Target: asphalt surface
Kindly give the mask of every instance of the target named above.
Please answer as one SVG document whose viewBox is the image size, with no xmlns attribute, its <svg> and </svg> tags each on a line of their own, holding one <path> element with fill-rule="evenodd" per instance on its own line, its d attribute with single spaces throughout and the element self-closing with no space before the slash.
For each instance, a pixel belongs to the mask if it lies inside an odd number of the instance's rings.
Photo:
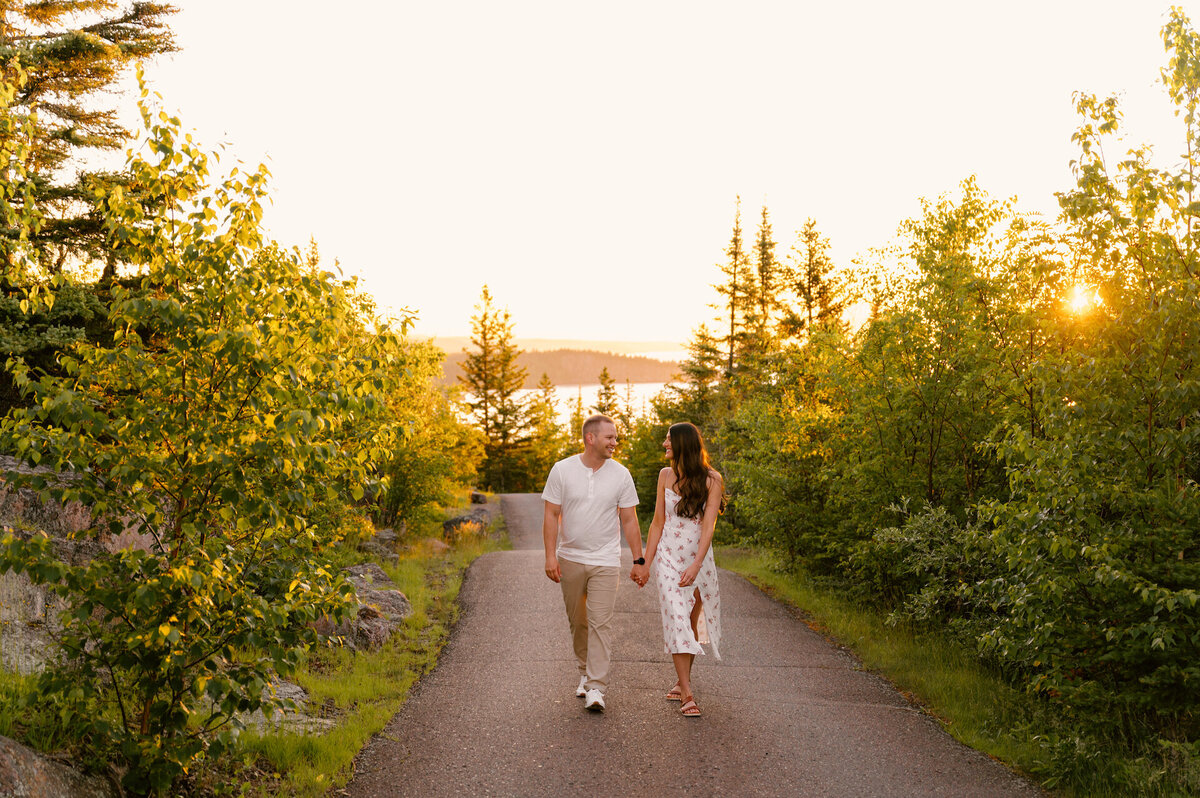
<svg viewBox="0 0 1200 798">
<path fill-rule="evenodd" d="M 957 742 L 880 678 L 862 670 L 855 659 L 822 638 L 742 578 L 721 570 L 723 661 L 698 656 L 692 683 L 703 716 L 687 719 L 664 696 L 675 674 L 663 647 L 656 592 L 624 580 L 618 594 L 614 666 L 604 714 L 589 713 L 573 692 L 577 681 L 560 589 L 544 576 L 540 527 L 542 504 L 538 495 L 505 495 L 500 502 L 515 550 L 484 555 L 470 567 L 460 594 L 462 613 L 436 669 L 420 682 L 403 708 L 361 753 L 346 794 L 353 796 L 539 796 L 543 795 L 646 796 L 1034 796 L 1042 793 L 999 763 Z"/>
</svg>

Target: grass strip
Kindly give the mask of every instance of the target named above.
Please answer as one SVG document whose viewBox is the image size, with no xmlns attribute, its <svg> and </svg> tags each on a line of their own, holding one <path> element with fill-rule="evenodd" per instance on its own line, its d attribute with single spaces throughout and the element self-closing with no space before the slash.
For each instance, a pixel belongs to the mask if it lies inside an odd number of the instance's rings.
<svg viewBox="0 0 1200 798">
<path fill-rule="evenodd" d="M 413 611 L 396 634 L 377 651 L 354 651 L 343 648 L 312 651 L 294 680 L 308 692 L 307 710 L 310 715 L 333 719 L 334 725 L 326 731 L 244 733 L 239 740 L 238 753 L 216 767 L 221 773 L 208 773 L 202 790 L 217 795 L 318 797 L 349 782 L 354 757 L 403 705 L 413 685 L 434 667 L 458 615 L 457 597 L 466 568 L 481 554 L 504 547 L 492 535 L 461 538 L 448 550 L 440 554 L 425 544 L 403 555 L 397 564 L 381 566 L 412 604 Z"/>
<path fill-rule="evenodd" d="M 887 624 L 882 612 L 859 605 L 802 573 L 781 573 L 770 554 L 743 549 L 717 548 L 716 559 L 719 566 L 742 575 L 765 592 L 793 608 L 812 629 L 852 651 L 868 669 L 886 678 L 903 694 L 938 720 L 954 738 L 1009 765 L 1062 796 L 1179 796 L 1200 794 L 1200 761 L 1195 750 L 1180 750 L 1180 746 L 1148 741 L 1134 750 L 1117 742 L 1096 737 L 1036 697 L 1014 688 L 977 659 L 973 650 L 943 634 Z"/>
</svg>

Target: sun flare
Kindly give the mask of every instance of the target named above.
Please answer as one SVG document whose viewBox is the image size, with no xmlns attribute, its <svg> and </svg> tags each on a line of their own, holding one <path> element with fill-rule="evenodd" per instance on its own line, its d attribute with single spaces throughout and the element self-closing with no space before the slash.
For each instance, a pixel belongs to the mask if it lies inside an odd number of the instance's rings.
<svg viewBox="0 0 1200 798">
<path fill-rule="evenodd" d="M 1099 292 L 1084 285 L 1075 285 L 1066 300 L 1066 304 L 1071 312 L 1077 314 L 1081 314 L 1086 312 L 1100 303 Z"/>
</svg>

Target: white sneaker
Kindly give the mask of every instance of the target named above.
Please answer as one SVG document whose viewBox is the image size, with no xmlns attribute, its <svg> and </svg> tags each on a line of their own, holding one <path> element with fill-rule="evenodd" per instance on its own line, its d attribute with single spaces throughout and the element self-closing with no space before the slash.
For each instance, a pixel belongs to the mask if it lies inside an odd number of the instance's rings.
<svg viewBox="0 0 1200 798">
<path fill-rule="evenodd" d="M 587 678 L 586 674 L 580 676 L 581 677 L 575 693 L 576 697 L 585 697 L 587 691 L 586 686 Z"/>
<path fill-rule="evenodd" d="M 594 688 L 586 691 L 585 708 L 595 712 L 601 712 L 605 709 L 604 694 L 598 689 Z"/>
</svg>

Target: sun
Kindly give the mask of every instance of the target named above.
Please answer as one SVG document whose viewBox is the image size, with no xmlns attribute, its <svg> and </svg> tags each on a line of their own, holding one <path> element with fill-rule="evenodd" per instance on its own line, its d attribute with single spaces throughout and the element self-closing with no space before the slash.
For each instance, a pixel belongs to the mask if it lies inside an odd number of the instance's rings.
<svg viewBox="0 0 1200 798">
<path fill-rule="evenodd" d="M 1070 311 L 1075 314 L 1080 314 L 1085 313 L 1100 302 L 1099 292 L 1084 285 L 1077 284 L 1072 289 L 1065 302 Z"/>
</svg>

